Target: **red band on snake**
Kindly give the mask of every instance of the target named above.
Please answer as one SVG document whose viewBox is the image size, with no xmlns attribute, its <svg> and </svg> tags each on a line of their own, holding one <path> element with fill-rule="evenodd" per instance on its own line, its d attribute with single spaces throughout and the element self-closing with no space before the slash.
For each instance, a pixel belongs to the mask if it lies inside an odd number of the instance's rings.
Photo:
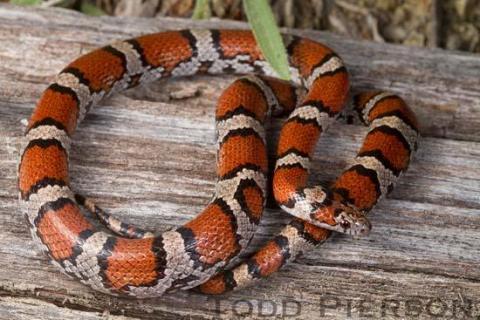
<svg viewBox="0 0 480 320">
<path fill-rule="evenodd" d="M 43 94 L 29 122 L 26 133 L 27 141 L 19 167 L 19 190 L 33 237 L 56 265 L 64 272 L 97 290 L 110 294 L 152 298 L 175 288 L 188 289 L 203 284 L 200 290 L 209 293 L 220 293 L 246 284 L 253 279 L 269 275 L 304 251 L 328 238 L 330 230 L 354 234 L 366 234 L 370 226 L 363 214 L 370 210 L 380 198 L 390 191 L 396 179 L 408 166 L 418 135 L 415 117 L 399 97 L 383 93 L 359 95 L 357 109 L 370 129 L 354 164 L 339 177 L 331 188 L 306 186 L 310 158 L 320 134 L 342 110 L 348 95 L 348 77 L 342 61 L 333 51 L 318 42 L 296 37 L 288 39 L 289 60 L 294 82 L 308 89 L 305 99 L 298 103 L 294 88 L 285 83 L 266 78 L 249 77 L 237 81 L 229 87 L 219 100 L 216 113 L 218 142 L 217 173 L 218 178 L 214 199 L 195 219 L 176 229 L 155 236 L 110 217 L 89 201 L 74 194 L 70 187 L 68 173 L 68 152 L 72 134 L 89 109 L 108 94 L 161 78 L 198 74 L 245 73 L 275 75 L 263 58 L 250 31 L 234 30 L 183 30 L 157 33 L 115 43 L 82 56 L 66 67 Z M 297 217 L 277 236 L 247 262 L 206 282 L 242 252 L 251 240 L 262 214 L 266 196 L 266 177 L 268 166 L 263 125 L 269 112 L 283 113 L 291 110 L 298 104 L 281 130 L 273 182 L 274 197 L 282 208 Z M 83 204 L 97 215 L 118 237 L 96 229 L 81 212 L 78 204 Z"/>
</svg>

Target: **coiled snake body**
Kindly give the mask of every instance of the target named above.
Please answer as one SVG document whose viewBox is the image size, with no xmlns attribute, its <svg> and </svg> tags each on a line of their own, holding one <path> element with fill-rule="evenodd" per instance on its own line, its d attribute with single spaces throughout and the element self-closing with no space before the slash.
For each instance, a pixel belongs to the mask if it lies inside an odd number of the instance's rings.
<svg viewBox="0 0 480 320">
<path fill-rule="evenodd" d="M 82 56 L 66 67 L 43 94 L 31 117 L 26 132 L 27 143 L 19 166 L 19 188 L 21 201 L 34 239 L 62 271 L 97 290 L 110 294 L 152 298 L 175 288 L 187 289 L 196 287 L 202 292 L 216 294 L 246 285 L 255 279 L 267 276 L 303 252 L 327 239 L 332 231 L 354 234 L 367 234 L 371 227 L 364 214 L 371 210 L 380 198 L 389 192 L 399 175 L 406 170 L 417 142 L 418 132 L 415 116 L 400 98 L 392 94 L 377 92 L 364 93 L 355 98 L 355 107 L 363 122 L 369 125 L 369 131 L 353 164 L 343 172 L 329 188 L 307 185 L 309 161 L 319 136 L 340 113 L 345 105 L 349 87 L 347 73 L 342 61 L 333 51 L 318 42 L 296 36 L 286 39 L 293 82 L 306 88 L 307 93 L 301 101 L 290 84 L 267 77 L 248 76 L 234 82 L 220 97 L 216 111 L 217 153 L 217 183 L 213 200 L 195 219 L 176 229 L 155 235 L 120 221 L 108 215 L 88 199 L 74 194 L 69 185 L 68 168 L 68 153 L 73 133 L 89 109 L 108 94 L 161 78 L 199 74 L 240 73 L 256 73 L 268 76 L 275 75 L 263 58 L 250 31 L 237 30 L 183 30 L 157 33 L 115 43 Z M 272 185 L 273 194 L 280 207 L 296 217 L 282 231 L 247 261 L 230 270 L 223 269 L 247 247 L 261 218 L 266 199 L 268 166 L 264 124 L 269 113 L 290 114 L 280 133 Z M 79 205 L 83 205 L 97 216 L 115 235 L 97 229 L 83 215 Z"/>
</svg>

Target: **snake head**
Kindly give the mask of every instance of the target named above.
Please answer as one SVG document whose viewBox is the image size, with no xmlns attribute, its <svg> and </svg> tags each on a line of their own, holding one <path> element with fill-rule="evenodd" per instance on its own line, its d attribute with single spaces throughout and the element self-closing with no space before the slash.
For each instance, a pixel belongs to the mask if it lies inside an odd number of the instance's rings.
<svg viewBox="0 0 480 320">
<path fill-rule="evenodd" d="M 371 224 L 363 212 L 349 205 L 334 201 L 331 205 L 323 206 L 315 211 L 311 216 L 312 222 L 316 225 L 324 228 L 330 230 L 351 235 L 352 236 L 364 236 L 368 235 L 371 229 Z"/>
</svg>

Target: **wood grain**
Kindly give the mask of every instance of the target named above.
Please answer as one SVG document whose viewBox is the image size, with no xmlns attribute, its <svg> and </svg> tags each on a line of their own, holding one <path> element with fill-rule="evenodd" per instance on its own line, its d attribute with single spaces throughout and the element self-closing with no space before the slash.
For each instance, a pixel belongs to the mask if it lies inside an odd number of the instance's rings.
<svg viewBox="0 0 480 320">
<path fill-rule="evenodd" d="M 306 319 L 359 317 L 396 318 L 474 317 L 480 315 L 480 141 L 480 58 L 473 55 L 347 40 L 323 32 L 288 31 L 323 41 L 332 47 L 344 58 L 351 73 L 354 91 L 370 88 L 392 90 L 404 96 L 419 116 L 423 135 L 418 152 L 411 167 L 392 194 L 372 212 L 373 231 L 369 238 L 356 240 L 343 236 L 337 236 L 272 277 L 252 288 L 215 298 L 184 291 L 149 300 L 120 299 L 95 292 L 58 272 L 39 251 L 31 239 L 17 202 L 16 171 L 24 119 L 28 118 L 38 97 L 61 68 L 78 55 L 110 41 L 159 30 L 198 27 L 246 28 L 245 24 L 221 21 L 196 22 L 176 19 L 90 18 L 70 11 L 29 9 L 0 4 L 0 184 L 0 319 L 7 319 L 98 319 L 240 318 L 242 314 L 252 318 L 285 317 Z M 165 230 L 188 220 L 203 208 L 212 194 L 214 185 L 214 105 L 220 91 L 232 81 L 231 77 L 199 77 L 190 79 L 160 82 L 115 96 L 93 110 L 75 135 L 71 163 L 72 186 L 75 190 L 96 199 L 109 212 L 152 230 Z M 330 181 L 346 167 L 360 144 L 365 128 L 340 124 L 327 132 L 318 146 L 314 159 L 314 181 Z M 290 219 L 279 210 L 267 210 L 252 249 L 258 248 Z M 282 120 L 275 120 L 271 132 L 274 137 Z"/>
</svg>

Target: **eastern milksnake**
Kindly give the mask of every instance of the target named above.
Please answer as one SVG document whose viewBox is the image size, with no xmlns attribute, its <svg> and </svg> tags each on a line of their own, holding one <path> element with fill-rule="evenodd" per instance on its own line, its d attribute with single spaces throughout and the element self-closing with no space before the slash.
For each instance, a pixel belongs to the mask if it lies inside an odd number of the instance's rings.
<svg viewBox="0 0 480 320">
<path fill-rule="evenodd" d="M 305 97 L 300 102 L 293 85 L 267 77 L 276 75 L 264 60 L 250 32 L 237 30 L 183 30 L 157 33 L 115 43 L 82 56 L 67 66 L 43 94 L 31 117 L 26 132 L 27 143 L 19 166 L 19 186 L 20 196 L 33 238 L 63 272 L 104 293 L 142 297 L 159 296 L 169 290 L 194 288 L 205 293 L 217 294 L 246 285 L 255 279 L 268 276 L 302 253 L 326 240 L 332 231 L 354 234 L 367 234 L 371 227 L 364 215 L 392 188 L 399 175 L 406 170 L 417 144 L 418 126 L 415 116 L 399 96 L 381 92 L 371 92 L 358 95 L 355 100 L 355 108 L 363 122 L 369 126 L 369 131 L 352 165 L 343 172 L 329 188 L 307 185 L 310 159 L 319 136 L 340 113 L 346 102 L 349 88 L 347 72 L 341 59 L 330 49 L 319 43 L 305 38 L 291 37 L 286 40 L 293 82 L 308 89 Z M 161 78 L 201 74 L 236 73 L 258 73 L 266 76 L 248 76 L 235 81 L 221 96 L 216 109 L 217 155 L 217 182 L 214 197 L 204 211 L 193 220 L 174 230 L 155 235 L 117 220 L 104 212 L 90 200 L 74 194 L 69 185 L 68 168 L 68 153 L 73 133 L 89 109 L 109 94 Z M 245 262 L 230 270 L 223 269 L 247 247 L 260 220 L 266 200 L 268 167 L 264 123 L 270 113 L 277 114 L 290 114 L 280 133 L 272 185 L 274 197 L 280 207 L 296 217 L 279 234 Z M 96 229 L 81 212 L 81 204 L 93 212 L 115 235 Z"/>
</svg>

